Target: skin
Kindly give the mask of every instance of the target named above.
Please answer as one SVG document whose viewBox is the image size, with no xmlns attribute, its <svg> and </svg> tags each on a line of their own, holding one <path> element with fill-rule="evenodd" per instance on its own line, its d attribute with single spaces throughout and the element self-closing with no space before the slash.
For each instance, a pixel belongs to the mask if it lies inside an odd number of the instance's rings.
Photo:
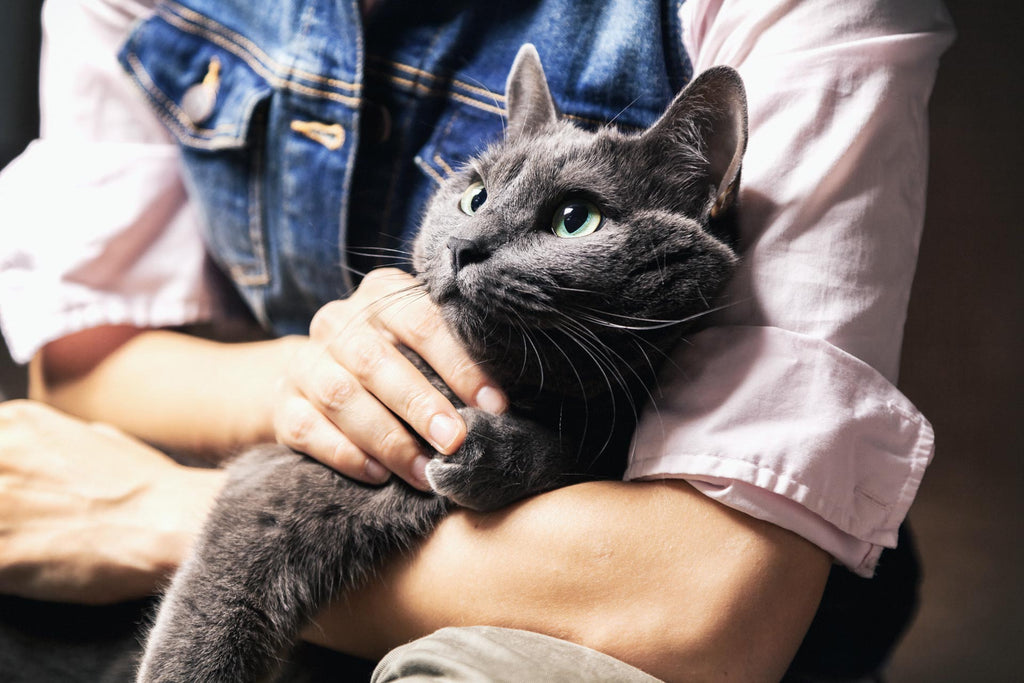
<svg viewBox="0 0 1024 683">
<path fill-rule="evenodd" d="M 306 637 L 338 649 L 374 658 L 409 639 L 448 625 L 489 624 L 530 629 L 595 647 L 668 680 L 775 680 L 784 672 L 816 610 L 830 565 L 828 555 L 795 535 L 719 505 L 680 481 L 633 483 L 609 482 L 582 484 L 541 495 L 495 513 L 455 512 L 418 550 L 392 564 L 368 586 L 325 613 Z M 385 406 L 430 441 L 432 419 L 439 414 L 459 420 L 444 453 L 458 448 L 466 430 L 452 407 L 393 347 L 403 342 L 431 362 L 458 395 L 481 407 L 502 410 L 503 400 L 447 334 L 435 308 L 424 298 L 402 298 L 388 309 L 375 302 L 408 286 L 408 276 L 390 270 L 371 276 L 347 302 L 329 304 L 315 317 L 310 336 L 227 346 L 168 331 L 103 328 L 52 343 L 32 362 L 32 395 L 86 418 L 115 424 L 146 440 L 216 455 L 233 446 L 275 437 L 354 477 L 372 481 L 371 460 L 416 484 L 419 446 L 411 439 L 352 417 L 366 410 L 381 417 Z M 0 534 L 0 590 L 47 599 L 104 602 L 146 594 L 179 562 L 222 481 L 220 471 L 184 469 L 136 440 L 30 402 L 0 405 L 0 431 L 7 442 L 0 460 L 0 500 L 18 512 Z M 38 434 L 51 434 L 44 450 L 59 463 L 40 460 Z M 77 533 L 79 546 L 46 541 Z"/>
<path fill-rule="evenodd" d="M 12 401 L 0 404 L 0 592 L 37 599 L 89 604 L 106 604 L 148 595 L 177 567 L 200 528 L 207 509 L 223 480 L 220 470 L 185 468 L 156 450 L 110 426 L 78 420 L 36 401 Z"/>
</svg>

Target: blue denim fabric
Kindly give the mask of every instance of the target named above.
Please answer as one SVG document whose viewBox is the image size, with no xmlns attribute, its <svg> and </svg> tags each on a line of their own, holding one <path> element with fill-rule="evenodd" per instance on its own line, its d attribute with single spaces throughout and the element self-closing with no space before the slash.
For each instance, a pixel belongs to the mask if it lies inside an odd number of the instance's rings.
<svg viewBox="0 0 1024 683">
<path fill-rule="evenodd" d="M 192 195 L 204 213 L 209 251 L 237 287 L 259 321 L 275 334 L 305 333 L 313 313 L 327 301 L 347 295 L 359 280 L 348 268 L 365 270 L 390 261 L 360 251 L 360 246 L 403 248 L 414 233 L 428 196 L 451 170 L 502 135 L 505 79 L 518 48 L 527 41 L 538 46 L 558 108 L 587 127 L 612 121 L 628 129 L 649 126 L 692 75 L 678 27 L 679 0 L 541 0 L 491 3 L 462 0 L 415 2 L 381 0 L 364 22 L 356 0 L 187 0 L 162 2 L 153 17 L 137 26 L 118 57 L 180 143 Z M 190 106 L 186 96 L 207 78 L 214 60 L 218 65 L 210 108 Z"/>
</svg>

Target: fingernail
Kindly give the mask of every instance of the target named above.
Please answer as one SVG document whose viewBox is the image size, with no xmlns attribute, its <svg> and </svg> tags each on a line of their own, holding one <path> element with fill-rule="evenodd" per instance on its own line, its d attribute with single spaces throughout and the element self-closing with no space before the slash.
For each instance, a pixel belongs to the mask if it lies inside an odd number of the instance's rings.
<svg viewBox="0 0 1024 683">
<path fill-rule="evenodd" d="M 425 456 L 421 455 L 416 457 L 412 464 L 412 475 L 424 490 L 431 490 L 430 483 L 425 474 L 427 465 L 431 460 Z"/>
<path fill-rule="evenodd" d="M 494 414 L 502 414 L 507 408 L 507 401 L 502 392 L 495 388 L 490 386 L 484 386 L 476 393 L 476 405 L 487 412 Z"/>
<path fill-rule="evenodd" d="M 391 472 L 377 461 L 373 459 L 367 459 L 364 468 L 365 474 L 368 480 L 375 483 L 383 483 L 390 478 Z"/>
<path fill-rule="evenodd" d="M 435 447 L 446 453 L 458 435 L 458 426 L 455 420 L 451 417 L 445 414 L 437 414 L 431 418 L 428 427 L 428 434 Z"/>
</svg>

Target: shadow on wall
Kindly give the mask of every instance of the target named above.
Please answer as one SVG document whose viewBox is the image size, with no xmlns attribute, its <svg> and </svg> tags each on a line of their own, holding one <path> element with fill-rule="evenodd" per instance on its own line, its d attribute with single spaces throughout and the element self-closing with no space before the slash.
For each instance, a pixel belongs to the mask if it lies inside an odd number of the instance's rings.
<svg viewBox="0 0 1024 683">
<path fill-rule="evenodd" d="M 1024 103 L 1024 52 L 1018 32 L 1024 21 L 1024 7 L 1019 3 L 946 0 L 958 28 L 958 41 L 944 58 L 932 100 L 931 172 L 926 222 L 904 343 L 901 388 L 932 422 L 936 433 L 936 453 L 911 514 L 925 568 L 921 612 L 896 656 L 889 676 L 892 683 L 935 681 L 1020 681 L 1024 670 L 1024 594 L 1019 579 L 1024 561 L 1024 430 L 1020 425 L 1024 409 L 1024 343 L 1024 224 L 1020 209 L 1021 162 L 1024 150 L 1020 111 Z"/>
</svg>

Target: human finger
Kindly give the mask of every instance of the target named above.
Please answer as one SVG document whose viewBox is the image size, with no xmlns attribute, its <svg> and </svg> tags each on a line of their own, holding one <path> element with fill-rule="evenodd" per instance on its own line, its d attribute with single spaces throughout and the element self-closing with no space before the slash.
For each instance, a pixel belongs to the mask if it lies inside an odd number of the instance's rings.
<svg viewBox="0 0 1024 683">
<path fill-rule="evenodd" d="M 503 412 L 507 407 L 507 398 L 497 385 L 493 383 L 475 360 L 468 353 L 445 322 L 440 309 L 419 289 L 401 297 L 392 295 L 392 300 L 375 311 L 372 318 L 375 325 L 387 331 L 396 341 L 412 350 L 431 366 L 441 379 L 465 404 L 496 413 Z M 401 291 L 400 286 L 408 287 L 408 280 L 382 269 L 369 274 L 364 282 L 370 291 Z"/>
<path fill-rule="evenodd" d="M 367 390 L 391 412 L 424 438 L 437 452 L 452 454 L 461 444 L 465 436 L 465 424 L 453 405 L 437 387 L 402 353 L 373 328 L 363 328 L 356 333 L 335 339 L 328 346 L 328 351 L 334 360 L 348 371 L 359 385 Z M 385 453 L 371 452 L 376 457 L 381 457 L 386 466 L 392 469 L 392 462 Z M 341 426 L 348 411 L 344 411 L 331 419 Z M 328 387 L 329 391 L 337 392 L 351 387 Z M 396 437 L 396 445 L 402 444 Z"/>
<path fill-rule="evenodd" d="M 382 484 L 390 478 L 392 472 L 365 453 L 321 413 L 314 408 L 304 397 L 296 395 L 285 399 L 281 408 L 275 411 L 275 428 L 278 442 L 295 450 L 306 454 L 349 477 L 371 484 Z"/>
</svg>

